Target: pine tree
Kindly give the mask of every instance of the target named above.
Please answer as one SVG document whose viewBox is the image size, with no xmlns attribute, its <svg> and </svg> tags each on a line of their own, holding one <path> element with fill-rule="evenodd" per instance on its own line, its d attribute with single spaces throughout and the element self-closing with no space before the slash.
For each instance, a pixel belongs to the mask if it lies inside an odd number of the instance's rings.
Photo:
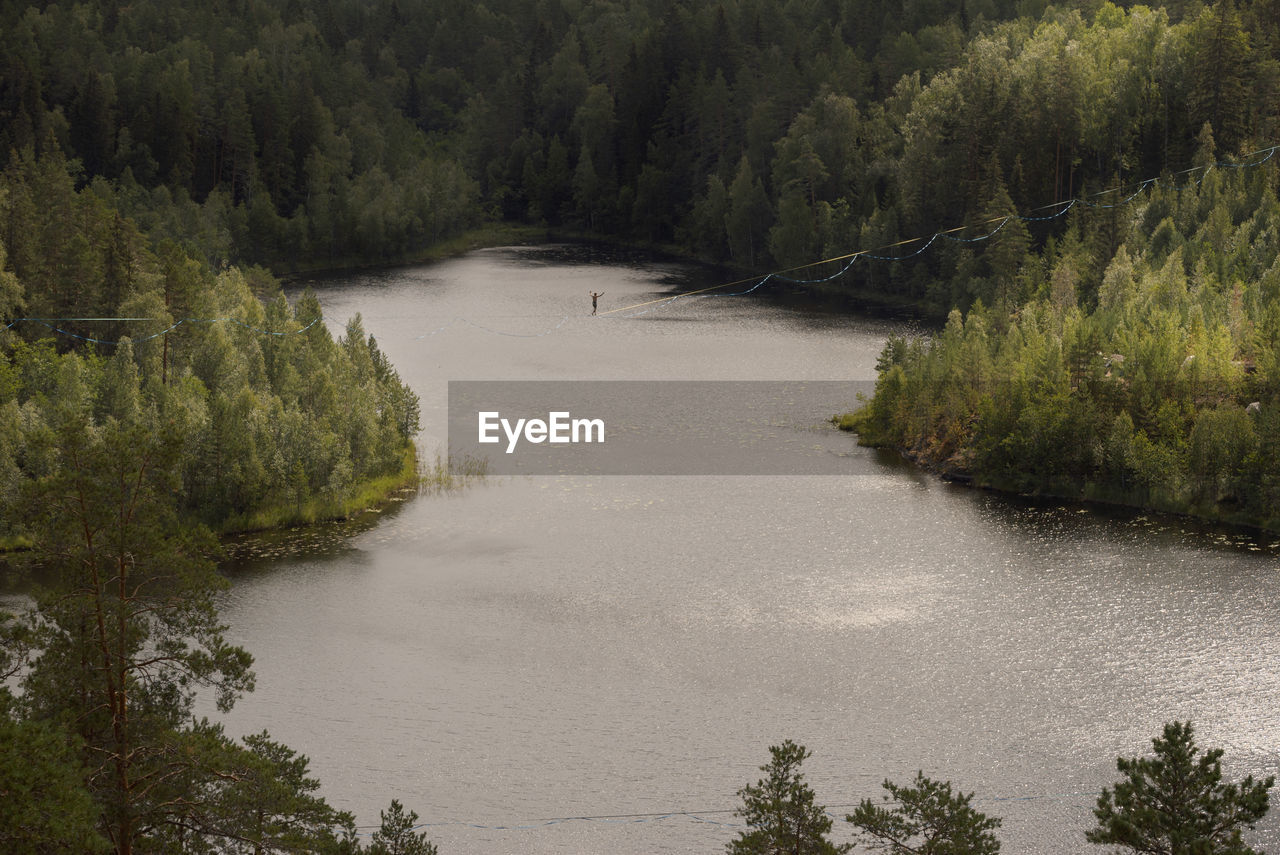
<svg viewBox="0 0 1280 855">
<path fill-rule="evenodd" d="M 729 855 L 834 855 L 849 851 L 849 845 L 837 845 L 826 839 L 834 823 L 823 807 L 815 803 L 815 795 L 804 779 L 799 767 L 811 753 L 787 739 L 781 746 L 770 746 L 772 761 L 760 769 L 767 775 L 752 786 L 745 786 L 738 794 L 743 800 L 743 806 L 737 812 L 750 828 L 727 846 Z"/>
<path fill-rule="evenodd" d="M 928 779 L 920 772 L 911 786 L 898 786 L 886 780 L 882 786 L 889 792 L 883 799 L 897 803 L 891 808 L 882 807 L 865 798 L 846 820 L 861 829 L 862 842 L 868 847 L 896 855 L 997 855 L 1001 846 L 993 831 L 1001 825 L 1001 819 L 989 817 L 970 806 L 972 794 L 954 793 L 950 782 L 941 783 Z"/>
<path fill-rule="evenodd" d="M 1266 813 L 1274 776 L 1256 782 L 1251 774 L 1239 783 L 1222 783 L 1221 748 L 1199 752 L 1191 722 L 1166 724 L 1162 736 L 1153 740 L 1154 758 L 1118 758 L 1116 766 L 1125 779 L 1102 791 L 1094 812 L 1099 824 L 1085 833 L 1091 843 L 1113 844 L 1151 855 L 1261 855 L 1242 841 L 1242 830 L 1253 827 Z"/>
<path fill-rule="evenodd" d="M 24 709 L 31 720 L 66 721 L 82 744 L 87 787 L 101 810 L 101 829 L 119 855 L 148 850 L 151 834 L 189 811 L 193 803 L 161 797 L 169 780 L 199 762 L 181 749 L 183 722 L 189 720 L 196 687 L 213 688 L 220 708 L 228 709 L 239 694 L 253 687 L 250 654 L 225 642 L 213 600 L 223 583 L 205 554 L 211 543 L 178 523 L 171 501 L 181 452 L 180 437 L 138 414 L 124 423 L 112 417 L 96 428 L 87 424 L 84 404 L 65 400 L 46 439 L 59 447 L 67 465 L 35 484 L 32 500 L 38 559 L 57 574 L 57 581 L 37 598 L 37 612 L 30 617 L 37 653 L 22 683 Z"/>
<path fill-rule="evenodd" d="M 436 855 L 437 849 L 426 837 L 426 833 L 419 833 L 414 831 L 418 818 L 416 812 L 406 811 L 398 800 L 393 799 L 388 810 L 380 812 L 381 825 L 378 831 L 374 832 L 367 855 Z"/>
</svg>

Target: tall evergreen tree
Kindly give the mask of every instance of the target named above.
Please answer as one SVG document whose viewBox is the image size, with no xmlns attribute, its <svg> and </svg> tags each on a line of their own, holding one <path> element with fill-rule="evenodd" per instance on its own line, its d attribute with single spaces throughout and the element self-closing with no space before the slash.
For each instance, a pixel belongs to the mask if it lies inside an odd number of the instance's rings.
<svg viewBox="0 0 1280 855">
<path fill-rule="evenodd" d="M 205 555 L 211 543 L 178 522 L 172 498 L 182 448 L 180 438 L 136 411 L 122 422 L 111 416 L 101 427 L 90 427 L 81 404 L 65 401 L 58 422 L 47 436 L 66 458 L 66 465 L 34 484 L 38 555 L 57 575 L 57 582 L 40 595 L 31 621 L 39 652 L 23 682 L 23 703 L 32 718 L 64 722 L 82 744 L 88 787 L 102 813 L 102 830 L 118 855 L 147 850 L 152 836 L 192 808 L 188 801 L 159 798 L 168 780 L 194 762 L 184 758 L 180 729 L 189 716 L 197 687 L 213 689 L 220 709 L 229 709 L 238 694 L 253 687 L 250 654 L 225 642 L 213 599 L 224 584 Z"/>
</svg>

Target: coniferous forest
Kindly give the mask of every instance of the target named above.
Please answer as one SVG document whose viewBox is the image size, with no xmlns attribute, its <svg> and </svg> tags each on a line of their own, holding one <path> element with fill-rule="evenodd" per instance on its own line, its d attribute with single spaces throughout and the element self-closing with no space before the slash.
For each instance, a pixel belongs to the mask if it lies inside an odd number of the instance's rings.
<svg viewBox="0 0 1280 855">
<path fill-rule="evenodd" d="M 73 162 L 76 183 L 136 222 L 151 239 L 173 238 L 211 261 L 290 267 L 399 258 L 485 219 L 498 218 L 676 245 L 714 259 L 766 270 L 884 246 L 1014 212 L 1052 214 L 1051 204 L 1194 168 L 1206 124 L 1223 161 L 1273 144 L 1280 121 L 1280 10 L 1270 1 L 1123 7 L 1109 3 L 976 0 L 817 2 L 447 2 L 443 0 L 244 0 L 225 3 L 3 3 L 0 55 L 0 155 L 12 174 L 24 158 L 60 153 Z M 1015 302 L 1033 296 L 1046 274 L 1023 270 L 1028 256 L 1052 262 L 1069 222 L 1014 227 L 990 248 L 955 244 L 904 263 L 852 271 L 847 284 L 946 309 L 975 300 Z M 1092 218 L 1074 227 L 1091 264 L 1082 272 L 1081 297 L 1092 293 L 1135 212 L 1127 208 L 1114 223 Z M 9 212 L 6 242 L 18 231 Z"/>
<path fill-rule="evenodd" d="M 863 253 L 829 288 L 960 315 L 936 345 L 894 343 L 885 363 L 899 366 L 860 425 L 862 437 L 991 485 L 1128 502 L 1271 525 L 1279 467 L 1268 427 L 1275 390 L 1276 141 L 1280 141 L 1280 7 L 1272 0 L 1120 6 L 1105 2 L 799 2 L 453 3 L 436 0 L 150 3 L 3 4 L 0 115 L 6 266 L 5 312 L 119 314 L 143 296 L 127 275 L 140 254 L 179 252 L 214 271 L 230 264 L 289 269 L 399 260 L 480 223 L 506 221 L 663 245 L 753 271 L 800 268 L 799 278 L 824 278 L 837 268 L 812 262 Z M 96 226 L 64 215 L 37 229 L 30 188 L 66 173 L 76 204 L 118 224 Z M 70 294 L 57 280 L 85 283 Z"/>
<path fill-rule="evenodd" d="M 502 222 L 661 246 L 740 269 L 819 279 L 849 267 L 823 288 L 917 308 L 947 321 L 935 337 L 889 340 L 874 399 L 845 423 L 873 442 L 984 485 L 1172 509 L 1274 528 L 1280 525 L 1280 68 L 1280 0 L 1182 0 L 1154 5 L 1028 0 L 160 0 L 27 3 L 0 1 L 0 509 L 0 542 L 42 568 L 33 611 L 0 620 L 0 843 L 8 852 L 361 852 L 350 818 L 326 805 L 304 759 L 264 734 L 236 741 L 191 714 L 198 689 L 227 707 L 254 683 L 249 653 L 227 642 L 217 618 L 213 530 L 241 529 L 343 503 L 369 483 L 411 476 L 419 403 L 357 320 L 333 338 L 312 295 L 286 303 L 274 274 L 408 260 L 473 229 Z M 396 801 L 367 852 L 432 852 Z"/>
</svg>

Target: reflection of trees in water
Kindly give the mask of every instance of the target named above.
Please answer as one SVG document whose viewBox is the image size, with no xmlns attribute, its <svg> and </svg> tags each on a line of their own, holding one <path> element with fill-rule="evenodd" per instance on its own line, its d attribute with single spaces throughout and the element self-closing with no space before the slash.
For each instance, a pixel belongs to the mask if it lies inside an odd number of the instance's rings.
<svg viewBox="0 0 1280 855">
<path fill-rule="evenodd" d="M 348 519 L 323 522 L 290 528 L 239 534 L 223 539 L 225 557 L 220 567 L 232 576 L 243 576 L 269 572 L 280 562 L 298 559 L 337 555 L 355 550 L 351 541 L 356 536 L 372 530 L 385 520 L 398 516 L 404 504 L 418 493 L 410 488 L 390 497 L 383 506 L 377 509 L 370 508 Z"/>
</svg>

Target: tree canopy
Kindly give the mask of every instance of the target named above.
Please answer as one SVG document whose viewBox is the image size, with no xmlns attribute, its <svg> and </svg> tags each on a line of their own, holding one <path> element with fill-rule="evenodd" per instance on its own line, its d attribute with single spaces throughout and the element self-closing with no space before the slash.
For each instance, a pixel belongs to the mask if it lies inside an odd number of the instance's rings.
<svg viewBox="0 0 1280 855">
<path fill-rule="evenodd" d="M 228 5 L 140 0 L 125 8 L 100 0 L 34 5 L 0 2 L 0 162 L 61 151 L 81 165 L 84 183 L 99 178 L 145 233 L 180 241 L 210 260 L 264 263 L 280 268 L 405 257 L 487 217 L 658 241 L 747 267 L 791 266 L 971 225 L 971 238 L 995 212 L 1031 211 L 1191 167 L 1206 123 L 1224 155 L 1246 152 L 1275 142 L 1280 84 L 1280 30 L 1271 0 L 1142 6 L 1077 0 L 1054 4 L 1039 0 L 825 0 L 813 3 L 638 0 L 560 4 L 497 0 L 481 5 L 444 0 L 243 0 Z M 1059 221 L 1034 223 L 992 245 L 947 244 L 910 261 L 855 268 L 841 283 L 940 307 L 1026 294 L 1016 278 L 1023 245 L 1039 250 L 1064 227 Z"/>
<path fill-rule="evenodd" d="M 1280 461 L 1275 441 L 1280 413 L 1280 316 L 1277 172 L 1271 161 L 1248 168 L 1210 170 L 1194 183 L 1152 185 L 1126 204 L 1122 222 L 1104 210 L 1073 216 L 1066 234 L 1024 265 L 1019 277 L 1032 296 L 1024 302 L 977 304 L 968 312 L 953 311 L 941 333 L 928 340 L 892 340 L 880 360 L 876 396 L 854 422 L 863 442 L 898 447 L 930 466 L 966 473 L 978 482 L 1007 489 L 1127 503 L 1276 528 Z"/>
<path fill-rule="evenodd" d="M 418 426 L 418 402 L 356 317 L 337 341 L 331 336 L 314 295 L 304 295 L 290 307 L 272 277 L 261 269 L 211 268 L 169 241 L 154 247 L 92 187 L 76 191 L 70 166 L 56 157 L 15 161 L 0 177 L 0 220 L 14 238 L 0 237 L 0 259 L 8 253 L 11 302 L 25 307 L 22 317 L 70 320 L 15 321 L 0 338 L 0 540 L 26 535 L 29 526 L 22 513 L 24 486 L 68 465 L 68 458 L 52 438 L 89 435 L 112 424 L 130 425 L 144 438 L 161 429 L 174 433 L 185 452 L 174 473 L 178 512 L 220 529 L 253 527 L 259 510 L 276 507 L 294 513 L 313 503 L 338 505 L 362 481 L 403 472 Z"/>
</svg>

